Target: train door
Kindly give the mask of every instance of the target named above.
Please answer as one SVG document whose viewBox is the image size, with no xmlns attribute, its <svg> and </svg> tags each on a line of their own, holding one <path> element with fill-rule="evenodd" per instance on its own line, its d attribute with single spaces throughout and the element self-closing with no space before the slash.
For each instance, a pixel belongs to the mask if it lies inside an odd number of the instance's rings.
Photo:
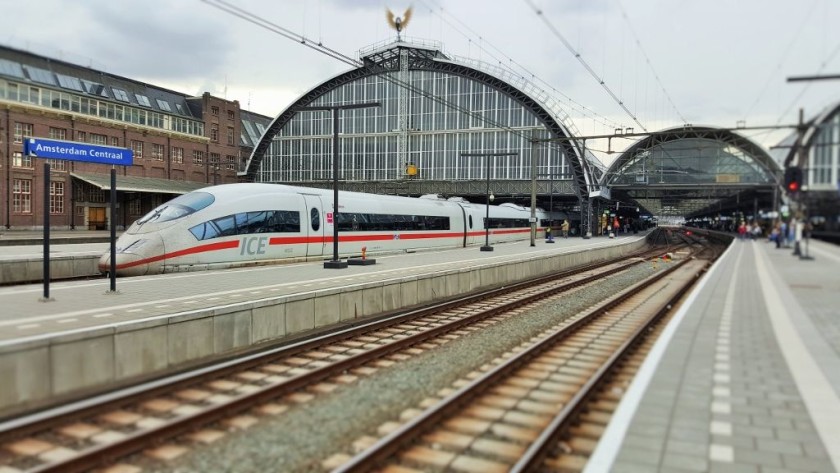
<svg viewBox="0 0 840 473">
<path fill-rule="evenodd" d="M 468 238 L 473 224 L 472 217 L 467 210 L 460 202 L 458 206 L 462 213 L 462 219 L 464 224 L 463 229 L 463 237 L 462 244 L 465 248 L 468 244 Z"/>
<path fill-rule="evenodd" d="M 326 218 L 320 196 L 314 195 L 303 195 L 304 199 L 305 209 L 303 216 L 302 226 L 306 229 L 303 233 L 309 237 L 305 238 L 306 243 L 306 256 L 319 256 L 324 254 L 324 249 L 326 242 L 324 238 L 326 228 Z"/>
</svg>

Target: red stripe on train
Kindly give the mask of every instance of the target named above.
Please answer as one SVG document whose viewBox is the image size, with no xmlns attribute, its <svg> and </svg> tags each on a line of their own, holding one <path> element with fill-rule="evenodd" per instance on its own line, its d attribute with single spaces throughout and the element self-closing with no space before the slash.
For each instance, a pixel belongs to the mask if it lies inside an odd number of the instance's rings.
<svg viewBox="0 0 840 473">
<path fill-rule="evenodd" d="M 181 250 L 135 261 L 128 263 L 118 265 L 116 269 L 124 269 L 155 262 L 163 260 L 168 258 L 172 258 L 200 253 L 228 249 L 234 249 L 239 247 L 239 240 L 233 240 L 201 245 Z"/>
<path fill-rule="evenodd" d="M 124 269 L 168 259 L 200 253 L 229 249 L 235 249 L 239 247 L 239 239 L 235 240 L 212 243 L 198 246 L 118 265 L 116 269 Z M 406 240 L 413 240 L 439 238 L 463 238 L 463 233 L 408 233 L 369 235 L 340 235 L 339 242 L 389 241 L 397 239 Z M 333 239 L 331 236 L 301 237 L 271 237 L 268 245 L 332 243 Z M 506 234 L 525 233 L 531 229 L 513 229 L 507 230 L 491 229 L 490 233 L 496 235 Z M 468 236 L 485 236 L 485 231 L 470 231 Z"/>
</svg>

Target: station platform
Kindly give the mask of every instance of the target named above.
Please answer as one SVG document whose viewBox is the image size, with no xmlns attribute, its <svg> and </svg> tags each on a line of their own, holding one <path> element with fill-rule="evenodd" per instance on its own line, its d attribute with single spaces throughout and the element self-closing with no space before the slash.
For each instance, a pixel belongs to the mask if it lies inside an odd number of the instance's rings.
<svg viewBox="0 0 840 473">
<path fill-rule="evenodd" d="M 840 472 L 840 247 L 811 239 L 806 250 L 813 260 L 799 259 L 790 248 L 778 248 L 764 240 L 736 240 L 698 285 L 662 333 L 618 407 L 585 471 L 589 473 L 692 472 Z"/>
<path fill-rule="evenodd" d="M 51 244 L 109 243 L 110 239 L 110 231 L 94 230 L 51 230 L 50 235 Z M 43 230 L 0 230 L 0 247 L 13 246 L 43 245 Z M 122 231 L 117 231 L 117 236 L 121 235 Z"/>
<path fill-rule="evenodd" d="M 213 361 L 238 355 L 267 344 L 286 343 L 331 325 L 356 323 L 399 310 L 440 301 L 593 262 L 622 256 L 646 246 L 646 232 L 609 237 L 556 239 L 552 245 L 543 240 L 493 244 L 494 251 L 486 252 L 474 247 L 375 256 L 376 265 L 326 269 L 322 261 L 124 278 L 117 278 L 115 292 L 110 291 L 110 279 L 51 283 L 48 300 L 44 300 L 43 285 L 34 284 L 0 287 L 0 359 L 0 369 L 5 379 L 0 385 L 0 417 L 9 416 L 105 389 L 112 389 Z"/>
<path fill-rule="evenodd" d="M 52 280 L 58 280 L 99 276 L 98 262 L 101 255 L 110 250 L 110 231 L 60 230 L 50 232 L 50 276 Z M 43 280 L 43 260 L 44 256 L 43 231 L 16 231 L 0 231 L 0 285 L 29 283 Z"/>
</svg>

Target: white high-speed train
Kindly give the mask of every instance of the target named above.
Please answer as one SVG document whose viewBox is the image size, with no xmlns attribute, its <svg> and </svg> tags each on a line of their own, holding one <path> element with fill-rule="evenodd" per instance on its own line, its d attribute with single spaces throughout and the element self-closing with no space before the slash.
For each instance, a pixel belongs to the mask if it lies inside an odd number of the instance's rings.
<svg viewBox="0 0 840 473">
<path fill-rule="evenodd" d="M 242 183 L 207 187 L 178 197 L 160 206 L 136 221 L 116 241 L 116 271 L 118 275 L 139 275 L 273 263 L 288 260 L 328 259 L 333 256 L 333 225 L 339 225 L 339 256 L 358 256 L 364 246 L 369 254 L 430 248 L 450 248 L 484 244 L 486 205 L 472 204 L 461 199 L 413 198 L 340 191 L 339 196 L 339 213 L 334 220 L 332 190 L 259 183 Z M 492 244 L 530 238 L 530 210 L 513 204 L 500 204 L 489 208 L 490 224 L 489 239 Z M 110 272 L 110 251 L 99 259 L 99 270 Z M 549 217 L 547 212 L 538 209 L 537 220 L 540 232 Z"/>
</svg>

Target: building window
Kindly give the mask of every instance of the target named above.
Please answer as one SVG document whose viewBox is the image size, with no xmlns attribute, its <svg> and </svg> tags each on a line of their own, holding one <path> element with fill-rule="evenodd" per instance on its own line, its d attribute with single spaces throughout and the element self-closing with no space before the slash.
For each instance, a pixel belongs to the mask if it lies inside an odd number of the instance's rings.
<svg viewBox="0 0 840 473">
<path fill-rule="evenodd" d="M 128 201 L 128 209 L 129 215 L 142 215 L 142 208 L 141 203 L 142 203 L 140 198 L 136 198 Z"/>
<path fill-rule="evenodd" d="M 34 135 L 33 124 L 21 123 L 16 122 L 14 132 L 14 143 L 22 143 L 25 136 L 26 137 L 30 137 Z"/>
<path fill-rule="evenodd" d="M 50 127 L 49 132 L 49 136 L 51 139 L 62 140 L 66 140 L 67 134 L 67 130 L 62 128 Z"/>
<path fill-rule="evenodd" d="M 64 182 L 54 181 L 50 181 L 50 214 L 64 214 Z"/>
<path fill-rule="evenodd" d="M 211 106 L 211 114 L 214 116 L 218 116 L 219 114 L 219 107 L 217 106 Z"/>
<path fill-rule="evenodd" d="M 113 95 L 114 93 L 114 98 L 121 101 L 130 103 L 129 97 L 128 96 L 125 90 L 112 87 Z"/>
<path fill-rule="evenodd" d="M 13 179 L 13 213 L 31 213 L 31 189 L 32 181 L 25 179 Z"/>
<path fill-rule="evenodd" d="M 105 135 L 93 133 L 91 133 L 90 136 L 90 143 L 98 145 L 107 145 L 108 143 L 108 137 Z"/>
<path fill-rule="evenodd" d="M 77 134 L 77 141 L 80 142 L 87 142 L 87 137 L 86 132 L 80 131 L 78 131 Z"/>
<path fill-rule="evenodd" d="M 235 170 L 236 162 L 236 157 L 232 155 L 227 155 L 226 158 L 225 168 L 228 170 Z"/>
<path fill-rule="evenodd" d="M 230 110 L 227 111 L 227 116 L 229 121 L 234 121 L 235 119 L 235 115 L 234 111 Z"/>
<path fill-rule="evenodd" d="M 219 140 L 219 133 L 218 124 L 212 124 L 211 127 L 211 135 L 210 137 L 212 142 L 218 142 Z"/>
<path fill-rule="evenodd" d="M 183 148 L 177 147 L 173 147 L 172 150 L 172 161 L 177 164 L 183 164 L 183 152 L 184 152 Z"/>
<path fill-rule="evenodd" d="M 234 138 L 234 128 L 232 127 L 228 127 L 227 130 L 227 144 L 232 146 L 235 145 Z"/>
<path fill-rule="evenodd" d="M 33 104 L 60 110 L 70 111 L 108 119 L 148 125 L 178 132 L 199 136 L 207 136 L 204 123 L 186 118 L 174 117 L 129 106 L 97 100 L 93 97 L 110 98 L 106 88 L 100 84 L 67 77 L 75 86 L 69 90 L 77 90 L 82 93 L 90 94 L 85 96 L 54 90 L 37 88 L 5 81 L 0 84 L 0 96 L 9 100 Z M 127 93 L 120 89 L 112 89 L 116 100 L 131 103 Z M 178 110 L 183 115 L 189 115 L 179 103 Z M 83 84 L 82 91 L 75 87 L 76 83 Z M 160 110 L 167 112 L 166 106 L 162 105 Z M 66 139 L 74 139 L 71 132 Z M 150 104 L 140 103 L 149 108 Z M 56 85 L 55 80 L 49 85 Z M 158 104 L 162 103 L 158 98 Z"/>
<path fill-rule="evenodd" d="M 57 159 L 47 159 L 48 164 L 49 163 L 51 171 L 66 171 L 66 162 L 65 160 Z"/>
<path fill-rule="evenodd" d="M 26 168 L 32 168 L 32 157 L 28 155 L 24 155 L 20 152 L 13 152 L 13 167 Z"/>
<path fill-rule="evenodd" d="M 220 163 L 220 154 L 218 153 L 210 153 L 210 159 L 209 164 L 214 165 L 219 165 Z"/>
<path fill-rule="evenodd" d="M 117 137 L 111 137 L 111 146 L 118 147 L 119 145 L 119 138 Z"/>
<path fill-rule="evenodd" d="M 153 146 L 151 154 L 151 159 L 154 160 L 163 161 L 164 155 L 164 145 L 158 144 L 154 144 L 151 146 Z"/>
<path fill-rule="evenodd" d="M 193 164 L 198 165 L 202 165 L 204 161 L 204 151 L 197 150 L 193 150 Z"/>
<path fill-rule="evenodd" d="M 133 155 L 135 159 L 142 159 L 143 157 L 143 142 L 139 141 L 136 141 L 132 140 L 131 143 L 131 148 L 133 152 Z"/>
<path fill-rule="evenodd" d="M 87 189 L 86 195 L 88 203 L 106 203 L 106 191 L 97 187 L 92 187 L 92 186 Z M 108 192 L 108 198 L 110 195 Z"/>
<path fill-rule="evenodd" d="M 143 106 L 150 107 L 152 106 L 148 97 L 144 95 L 135 93 L 135 96 L 137 100 L 137 103 Z"/>
</svg>

